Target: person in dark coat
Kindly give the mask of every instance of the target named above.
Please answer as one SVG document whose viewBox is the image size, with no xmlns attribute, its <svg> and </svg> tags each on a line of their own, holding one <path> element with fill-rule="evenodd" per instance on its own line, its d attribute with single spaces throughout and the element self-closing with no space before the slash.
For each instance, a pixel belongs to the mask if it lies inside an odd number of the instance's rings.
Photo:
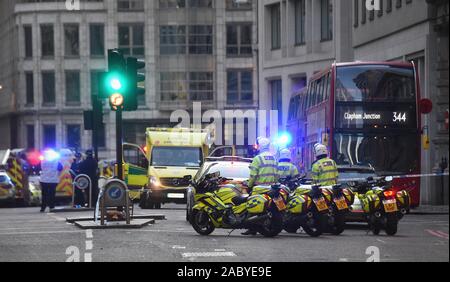
<svg viewBox="0 0 450 282">
<path fill-rule="evenodd" d="M 86 150 L 86 159 L 79 164 L 79 173 L 82 174 L 89 176 L 92 182 L 92 204 L 94 207 L 97 200 L 98 194 L 98 162 L 94 159 L 92 150 L 88 150 L 87 152 Z M 88 201 L 89 203 L 89 198 Z"/>
<path fill-rule="evenodd" d="M 74 159 L 73 163 L 72 163 L 70 172 L 71 172 L 72 179 L 73 179 L 77 178 L 75 177 L 80 174 L 79 170 L 80 164 L 82 160 L 82 156 L 81 153 L 77 152 Z M 85 198 L 84 193 L 83 191 L 79 189 L 75 189 L 74 202 L 74 206 L 77 207 L 84 207 L 85 205 Z"/>
</svg>

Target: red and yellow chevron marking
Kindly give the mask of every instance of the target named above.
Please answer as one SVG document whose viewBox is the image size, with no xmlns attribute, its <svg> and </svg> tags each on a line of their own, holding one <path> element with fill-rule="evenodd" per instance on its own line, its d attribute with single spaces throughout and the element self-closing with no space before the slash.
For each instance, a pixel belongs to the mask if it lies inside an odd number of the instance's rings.
<svg viewBox="0 0 450 282">
<path fill-rule="evenodd" d="M 69 197 L 72 196 L 73 192 L 73 181 L 72 177 L 70 173 L 70 168 L 69 166 L 65 166 L 60 176 L 60 181 L 58 185 L 57 186 L 56 191 L 58 196 L 67 197 L 65 196 Z"/>
<path fill-rule="evenodd" d="M 13 159 L 12 162 L 12 167 L 9 168 L 7 172 L 12 181 L 17 189 L 23 189 L 24 187 L 24 182 L 23 184 L 24 178 L 24 173 L 21 166 L 17 160 L 18 159 Z"/>
</svg>

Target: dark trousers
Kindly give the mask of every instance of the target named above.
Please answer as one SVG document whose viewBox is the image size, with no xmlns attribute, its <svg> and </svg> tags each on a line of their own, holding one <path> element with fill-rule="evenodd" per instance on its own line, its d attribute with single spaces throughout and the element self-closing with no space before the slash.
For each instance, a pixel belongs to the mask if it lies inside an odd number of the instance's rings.
<svg viewBox="0 0 450 282">
<path fill-rule="evenodd" d="M 55 209 L 55 204 L 56 190 L 57 184 L 55 183 L 42 183 L 41 181 L 42 197 L 42 202 L 41 209 L 44 210 L 48 207 L 51 209 Z"/>
<path fill-rule="evenodd" d="M 76 188 L 75 191 L 74 199 L 74 203 L 75 205 L 79 205 L 83 207 L 84 207 L 85 203 L 85 198 L 84 191 L 81 190 Z"/>
</svg>

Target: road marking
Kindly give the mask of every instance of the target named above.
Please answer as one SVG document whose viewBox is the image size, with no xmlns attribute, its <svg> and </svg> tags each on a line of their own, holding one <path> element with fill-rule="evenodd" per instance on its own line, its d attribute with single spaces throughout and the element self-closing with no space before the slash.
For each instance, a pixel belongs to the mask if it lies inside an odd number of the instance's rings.
<svg viewBox="0 0 450 282">
<path fill-rule="evenodd" d="M 173 249 L 187 249 L 185 248 L 187 247 L 183 246 L 176 245 L 171 248 Z"/>
<path fill-rule="evenodd" d="M 380 239 L 377 239 L 378 242 L 382 242 L 380 243 L 386 244 L 386 242 Z"/>
<path fill-rule="evenodd" d="M 84 261 L 85 263 L 89 263 L 92 262 L 92 254 L 90 253 L 85 253 L 84 257 Z"/>
<path fill-rule="evenodd" d="M 349 259 L 345 258 L 341 258 L 340 260 L 339 258 L 339 262 L 349 262 Z"/>
<path fill-rule="evenodd" d="M 93 231 L 89 229 L 87 230 L 86 231 L 86 239 L 87 237 L 86 244 L 86 251 L 92 251 L 93 249 Z M 92 262 L 92 253 L 90 252 L 86 252 L 85 255 L 85 262 Z"/>
<path fill-rule="evenodd" d="M 448 234 L 444 233 L 440 231 L 436 231 L 427 229 L 426 231 L 425 229 L 425 231 L 434 236 L 437 237 L 444 239 L 450 240 L 449 239 L 449 238 Z"/>
<path fill-rule="evenodd" d="M 437 233 L 442 235 L 446 237 L 446 239 L 449 239 L 449 234 L 446 233 L 442 231 L 439 230 L 435 232 L 437 232 Z"/>
<path fill-rule="evenodd" d="M 185 258 L 190 258 L 207 257 L 236 257 L 236 254 L 233 252 L 199 252 L 197 253 L 182 253 L 182 257 Z"/>
<path fill-rule="evenodd" d="M 0 236 L 6 235 L 10 236 L 11 235 L 28 235 L 45 234 L 56 234 L 54 233 L 63 234 L 73 234 L 78 233 L 76 234 L 83 233 L 85 232 L 81 231 L 41 231 L 39 232 L 20 232 L 4 233 L 0 233 Z"/>
</svg>

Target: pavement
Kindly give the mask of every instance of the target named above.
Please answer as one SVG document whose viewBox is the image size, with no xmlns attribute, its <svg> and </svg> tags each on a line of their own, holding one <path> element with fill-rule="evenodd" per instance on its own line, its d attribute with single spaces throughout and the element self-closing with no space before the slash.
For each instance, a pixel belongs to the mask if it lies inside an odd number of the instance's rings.
<svg viewBox="0 0 450 282">
<path fill-rule="evenodd" d="M 378 257 L 383 262 L 449 262 L 449 216 L 444 214 L 419 214 L 411 213 L 400 222 L 398 236 L 390 237 L 385 235 L 375 236 L 367 232 L 365 224 L 353 225 L 340 236 L 325 235 L 319 238 L 312 238 L 305 234 L 292 234 L 282 233 L 278 237 L 270 239 L 261 236 L 249 237 L 242 236 L 240 229 L 231 233 L 225 230 L 216 230 L 212 235 L 205 237 L 198 235 L 185 220 L 185 211 L 183 206 L 169 205 L 158 211 L 136 209 L 134 213 L 143 215 L 154 214 L 164 214 L 167 220 L 158 220 L 153 224 L 138 230 L 115 229 L 111 230 L 82 230 L 67 222 L 65 218 L 77 216 L 92 216 L 92 212 L 68 213 L 39 213 L 39 208 L 24 208 L 0 209 L 0 262 L 127 262 L 131 261 L 146 262 L 316 262 L 364 262 Z"/>
<path fill-rule="evenodd" d="M 449 206 L 447 205 L 433 206 L 435 205 L 421 205 L 421 206 L 412 210 L 411 211 L 412 214 L 447 214 L 448 216 L 449 212 Z"/>
</svg>

